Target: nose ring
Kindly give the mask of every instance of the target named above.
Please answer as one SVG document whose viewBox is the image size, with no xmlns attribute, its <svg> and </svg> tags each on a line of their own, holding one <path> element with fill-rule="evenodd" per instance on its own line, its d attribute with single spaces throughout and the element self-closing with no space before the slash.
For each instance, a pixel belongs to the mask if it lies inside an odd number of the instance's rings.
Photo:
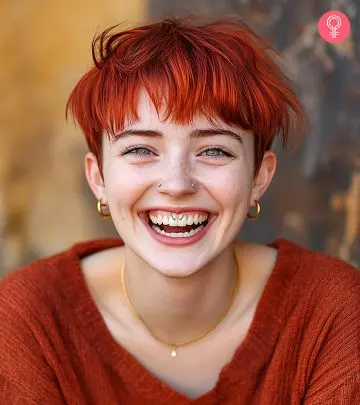
<svg viewBox="0 0 360 405">
<path fill-rule="evenodd" d="M 191 184 L 194 189 L 196 188 L 196 184 L 194 183 Z M 161 188 L 162 184 L 160 183 L 158 186 L 158 188 Z"/>
</svg>

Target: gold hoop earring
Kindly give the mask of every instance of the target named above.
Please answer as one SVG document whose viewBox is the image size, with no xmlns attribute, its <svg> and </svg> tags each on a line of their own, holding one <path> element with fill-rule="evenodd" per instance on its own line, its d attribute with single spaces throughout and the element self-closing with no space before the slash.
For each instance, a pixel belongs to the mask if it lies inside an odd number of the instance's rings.
<svg viewBox="0 0 360 405">
<path fill-rule="evenodd" d="M 111 215 L 110 214 L 106 214 L 101 210 L 104 208 L 108 207 L 108 205 L 103 203 L 102 202 L 101 198 L 97 203 L 97 210 L 101 218 L 106 219 L 110 218 Z"/>
<path fill-rule="evenodd" d="M 256 208 L 256 214 L 254 215 L 249 214 L 248 212 L 247 217 L 247 218 L 251 220 L 257 220 L 260 215 L 261 209 L 261 208 L 260 204 L 258 200 L 255 200 Z"/>
</svg>

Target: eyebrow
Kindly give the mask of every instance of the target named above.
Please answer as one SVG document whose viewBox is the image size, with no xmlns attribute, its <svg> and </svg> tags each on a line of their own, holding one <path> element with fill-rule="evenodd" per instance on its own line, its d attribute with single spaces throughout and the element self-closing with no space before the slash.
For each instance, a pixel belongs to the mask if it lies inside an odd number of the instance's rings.
<svg viewBox="0 0 360 405">
<path fill-rule="evenodd" d="M 190 132 L 190 139 L 202 138 L 220 135 L 230 136 L 230 137 L 234 138 L 241 143 L 243 143 L 243 140 L 240 134 L 237 133 L 230 130 L 218 128 L 213 128 L 209 129 L 196 129 Z M 114 136 L 113 143 L 117 142 L 120 138 L 123 139 L 128 137 L 137 136 L 141 136 L 161 138 L 165 137 L 162 132 L 154 130 L 146 130 L 135 129 L 131 130 L 126 130 Z"/>
</svg>

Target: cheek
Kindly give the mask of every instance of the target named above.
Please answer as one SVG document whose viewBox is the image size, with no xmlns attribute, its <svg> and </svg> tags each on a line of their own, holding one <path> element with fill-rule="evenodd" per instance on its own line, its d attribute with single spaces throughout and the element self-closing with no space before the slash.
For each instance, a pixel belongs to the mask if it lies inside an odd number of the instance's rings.
<svg viewBox="0 0 360 405">
<path fill-rule="evenodd" d="M 214 170 L 211 176 L 207 176 L 206 184 L 208 185 L 208 189 L 212 191 L 213 196 L 224 206 L 228 206 L 239 205 L 243 202 L 247 202 L 250 196 L 251 188 L 251 174 L 244 165 L 240 165 L 224 170 Z"/>
<path fill-rule="evenodd" d="M 118 217 L 119 220 L 125 220 L 134 205 L 142 196 L 147 187 L 149 187 L 149 175 L 143 170 L 137 170 L 133 167 L 122 165 L 114 165 L 108 167 L 105 176 L 105 185 L 107 197 L 109 205 L 112 210 L 114 218 Z"/>
<path fill-rule="evenodd" d="M 245 203 L 246 203 L 250 195 L 249 187 L 248 183 L 241 178 L 238 178 L 236 182 L 233 177 L 226 181 L 228 182 L 224 181 L 222 186 L 219 191 L 221 192 L 221 197 L 219 194 L 219 198 L 221 198 L 222 203 L 226 206 L 231 207 L 235 206 L 234 209 L 238 208 Z"/>
<path fill-rule="evenodd" d="M 125 198 L 135 193 L 146 184 L 151 177 L 149 171 L 140 165 L 139 166 L 122 163 L 120 159 L 113 158 L 111 162 L 107 165 L 105 175 L 107 182 L 105 182 L 107 192 L 112 195 L 116 194 L 117 195 L 121 194 Z"/>
</svg>

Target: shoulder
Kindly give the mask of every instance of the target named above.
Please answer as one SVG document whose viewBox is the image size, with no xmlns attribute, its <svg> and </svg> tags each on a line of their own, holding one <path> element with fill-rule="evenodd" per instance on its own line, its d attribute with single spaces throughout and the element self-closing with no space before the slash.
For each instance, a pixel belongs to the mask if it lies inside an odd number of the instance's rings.
<svg viewBox="0 0 360 405">
<path fill-rule="evenodd" d="M 0 312 L 13 311 L 27 318 L 29 317 L 31 313 L 44 308 L 42 305 L 51 300 L 53 291 L 56 290 L 57 282 L 61 277 L 61 271 L 71 263 L 71 249 L 69 249 L 45 258 L 40 259 L 15 270 L 6 276 L 0 283 Z"/>
<path fill-rule="evenodd" d="M 57 314 L 61 310 L 61 306 L 57 305 L 60 293 L 59 288 L 63 270 L 69 262 L 70 250 L 35 261 L 8 274 L 0 283 L 0 364 L 7 364 L 3 361 L 8 351 L 13 352 L 13 362 L 16 358 L 15 352 L 18 346 L 23 349 L 18 353 L 36 353 L 45 339 L 49 328 L 49 321 L 56 318 Z"/>
<path fill-rule="evenodd" d="M 328 254 L 315 252 L 282 238 L 270 244 L 278 249 L 277 261 L 273 271 L 272 298 L 272 304 L 280 302 L 282 324 L 281 329 L 284 339 L 297 353 L 297 360 L 302 377 L 305 382 L 307 403 L 312 404 L 328 403 L 324 399 L 335 398 L 335 393 L 358 389 L 358 383 L 353 382 L 360 376 L 360 273 L 356 268 L 345 262 Z"/>
<path fill-rule="evenodd" d="M 280 239 L 273 242 L 269 245 L 278 249 L 278 255 L 277 264 L 291 277 L 292 283 L 295 283 L 301 289 L 310 289 L 324 296 L 332 292 L 331 296 L 343 296 L 351 291 L 357 291 L 360 287 L 360 271 L 348 263 L 340 259 L 324 253 L 316 252 L 285 239 Z"/>
<path fill-rule="evenodd" d="M 64 325 L 60 320 L 71 305 L 68 299 L 67 291 L 74 287 L 79 276 L 80 256 L 94 250 L 92 242 L 83 242 L 72 246 L 62 251 L 48 257 L 42 258 L 15 270 L 4 278 L 0 283 L 0 340 L 1 354 L 5 345 L 14 345 L 14 334 L 20 342 L 21 338 L 30 344 L 32 335 L 38 341 L 46 338 L 51 326 Z"/>
<path fill-rule="evenodd" d="M 360 272 L 348 263 L 324 253 L 315 252 L 287 240 L 282 239 L 269 244 L 278 249 L 277 260 L 271 275 L 269 288 L 272 305 L 276 302 L 284 320 L 285 324 L 292 325 L 297 328 L 299 334 L 304 333 L 308 335 L 308 339 L 314 339 L 319 342 L 333 336 L 341 330 L 346 330 L 351 333 L 344 339 L 359 353 L 360 345 Z"/>
<path fill-rule="evenodd" d="M 5 309 L 17 311 L 25 317 L 31 316 L 31 313 L 42 313 L 45 309 L 44 304 L 48 304 L 55 300 L 58 296 L 60 298 L 63 289 L 71 286 L 72 282 L 80 271 L 81 261 L 83 257 L 87 257 L 96 256 L 96 253 L 104 251 L 108 248 L 114 247 L 120 244 L 119 240 L 113 239 L 104 239 L 77 243 L 60 252 L 50 256 L 36 260 L 29 264 L 15 270 L 4 278 L 0 283 L 0 311 Z"/>
<path fill-rule="evenodd" d="M 66 253 L 60 253 L 60 254 L 37 260 L 23 267 L 16 269 L 5 277 L 0 283 L 0 311 L 3 311 L 4 309 L 18 311 L 25 313 L 29 311 L 35 303 L 44 301 L 45 297 L 49 295 L 49 289 L 53 283 L 56 273 L 61 267 L 62 259 L 66 258 Z"/>
<path fill-rule="evenodd" d="M 39 393 L 47 391 L 54 399 L 55 404 L 58 397 L 54 384 L 55 376 L 53 371 L 46 359 L 46 355 L 51 349 L 51 328 L 54 322 L 56 305 L 53 296 L 56 289 L 56 274 L 61 267 L 65 252 L 44 259 L 38 260 L 22 268 L 17 269 L 0 282 L 0 391 L 10 398 L 13 392 L 39 403 Z M 44 402 L 45 397 L 41 397 Z"/>
<path fill-rule="evenodd" d="M 123 243 L 115 239 L 104 239 L 78 243 L 58 253 L 35 261 L 21 268 L 15 270 L 4 278 L 0 283 L 0 340 L 3 344 L 7 340 L 11 343 L 14 333 L 19 337 L 27 334 L 27 330 L 31 329 L 37 337 L 46 336 L 50 326 L 59 327 L 64 324 L 62 319 L 72 307 L 72 297 L 77 296 L 79 289 L 82 285 L 81 258 Z"/>
<path fill-rule="evenodd" d="M 293 274 L 290 285 L 288 298 L 291 305 L 287 305 L 290 313 L 297 313 L 299 317 L 299 330 L 307 331 L 309 337 L 308 342 L 312 340 L 316 342 L 311 349 L 318 352 L 316 357 L 321 373 L 330 364 L 341 369 L 345 375 L 360 374 L 360 272 L 356 268 L 341 260 L 324 253 L 315 252 L 288 241 L 282 241 L 284 252 L 283 265 L 287 265 Z M 292 310 L 297 306 L 297 311 Z"/>
<path fill-rule="evenodd" d="M 335 257 L 324 253 L 315 252 L 290 242 L 280 242 L 285 248 L 286 256 L 284 261 L 293 274 L 289 288 L 287 311 L 289 318 L 296 316 L 297 335 L 302 337 L 301 354 L 299 362 L 304 366 L 307 374 L 310 378 L 307 384 L 306 403 L 334 403 L 330 398 L 335 398 L 335 394 L 349 392 L 353 396 L 359 387 L 358 380 L 360 373 L 360 272 L 353 266 Z"/>
<path fill-rule="evenodd" d="M 63 251 L 56 254 L 33 262 L 12 272 L 0 282 L 0 392 L 10 398 L 11 392 L 21 393 L 31 399 L 32 403 L 62 403 L 57 389 L 54 365 L 57 369 L 57 362 L 65 344 L 62 340 L 69 332 L 70 324 L 72 320 L 73 302 L 70 298 L 77 297 L 81 278 L 80 263 L 81 257 L 120 243 L 116 241 L 106 241 L 93 241 L 76 244 Z"/>
</svg>

